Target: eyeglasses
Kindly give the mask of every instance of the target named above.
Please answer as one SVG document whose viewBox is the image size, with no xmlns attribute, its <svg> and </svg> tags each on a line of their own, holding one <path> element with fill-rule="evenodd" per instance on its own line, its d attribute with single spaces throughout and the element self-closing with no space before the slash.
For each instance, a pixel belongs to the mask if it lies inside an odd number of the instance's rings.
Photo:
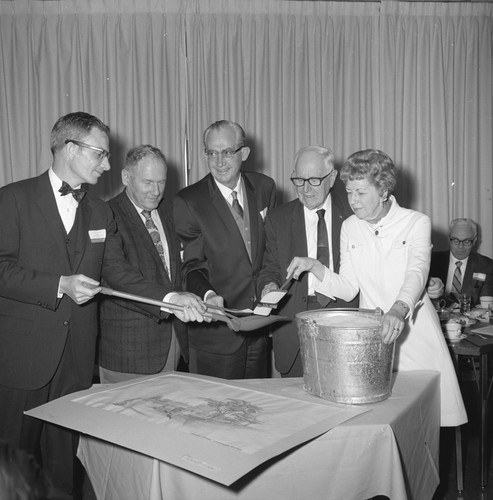
<svg viewBox="0 0 493 500">
<path fill-rule="evenodd" d="M 291 177 L 291 182 L 297 187 L 303 187 L 306 182 L 307 182 L 312 186 L 316 187 L 321 185 L 322 181 L 329 176 L 332 172 L 329 172 L 328 174 L 322 177 L 300 178 L 302 177 Z"/>
<path fill-rule="evenodd" d="M 462 245 L 466 248 L 470 248 L 473 244 L 474 243 L 474 239 L 467 239 L 461 240 L 457 238 L 449 238 L 450 243 L 454 246 L 457 246 Z"/>
<path fill-rule="evenodd" d="M 219 157 L 223 157 L 227 159 L 231 159 L 245 146 L 240 146 L 239 148 L 235 150 L 231 148 L 220 151 L 219 151 L 204 149 L 204 153 L 210 161 L 211 160 L 215 160 L 219 158 Z"/>
<path fill-rule="evenodd" d="M 90 149 L 98 153 L 97 154 L 96 156 L 99 161 L 102 162 L 106 159 L 108 159 L 109 161 L 110 156 L 110 152 L 98 147 L 90 145 L 80 141 L 69 139 L 65 140 L 65 144 L 70 143 L 70 142 L 75 144 L 80 147 Z"/>
</svg>

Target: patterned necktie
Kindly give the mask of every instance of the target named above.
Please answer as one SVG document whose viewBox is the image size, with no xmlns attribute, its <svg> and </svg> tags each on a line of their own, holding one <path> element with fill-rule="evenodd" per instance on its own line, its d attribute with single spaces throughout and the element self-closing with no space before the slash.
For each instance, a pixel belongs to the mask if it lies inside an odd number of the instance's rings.
<svg viewBox="0 0 493 500">
<path fill-rule="evenodd" d="M 328 268 L 330 267 L 330 259 L 328 235 L 327 228 L 324 217 L 325 215 L 325 209 L 320 209 L 316 212 L 318 216 L 317 229 L 317 258 L 322 264 Z M 315 294 L 319 303 L 322 307 L 326 307 L 330 301 L 330 299 L 324 295 L 316 291 Z"/>
<path fill-rule="evenodd" d="M 169 277 L 169 273 L 165 258 L 164 249 L 159 232 L 151 216 L 151 211 L 146 210 L 142 210 L 142 214 L 145 218 L 145 225 L 158 252 L 166 272 Z"/>
<path fill-rule="evenodd" d="M 459 297 L 461 293 L 462 283 L 462 275 L 461 270 L 462 262 L 457 260 L 456 264 L 456 268 L 454 272 L 452 284 L 452 292 L 458 296 L 456 297 Z"/>
<path fill-rule="evenodd" d="M 232 191 L 231 196 L 232 194 L 232 200 L 233 198 L 232 205 L 233 209 L 237 212 L 239 216 L 243 219 L 243 210 L 237 198 L 237 193 L 236 191 Z"/>
<path fill-rule="evenodd" d="M 73 189 L 67 182 L 63 181 L 62 182 L 62 186 L 59 190 L 59 191 L 63 197 L 64 196 L 70 193 L 72 194 L 75 200 L 79 203 L 81 202 L 81 201 L 84 197 L 87 191 L 87 187 L 83 185 L 79 188 L 77 189 Z"/>
</svg>

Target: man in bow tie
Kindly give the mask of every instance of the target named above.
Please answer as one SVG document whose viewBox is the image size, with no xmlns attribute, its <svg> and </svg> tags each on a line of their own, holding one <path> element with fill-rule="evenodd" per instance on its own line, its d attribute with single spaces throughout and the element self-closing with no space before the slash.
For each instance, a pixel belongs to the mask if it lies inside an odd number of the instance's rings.
<svg viewBox="0 0 493 500">
<path fill-rule="evenodd" d="M 67 394 L 90 387 L 93 375 L 97 329 L 97 303 L 94 297 L 102 289 L 99 285 L 101 276 L 115 289 L 160 300 L 168 293 L 168 288 L 146 280 L 123 256 L 122 245 L 111 210 L 107 204 L 89 193 L 83 194 L 85 184 L 95 185 L 105 171 L 109 170 L 109 128 L 96 117 L 80 111 L 60 117 L 51 132 L 52 167 L 40 176 L 12 183 L 0 189 L 0 438 L 37 455 L 40 449 L 42 464 L 57 489 L 71 494 L 75 437 L 70 432 L 23 415 L 25 411 Z M 196 297 L 174 294 L 171 301 L 190 306 L 180 317 L 184 320 L 202 320 L 203 305 Z M 166 316 L 157 306 L 139 305 L 157 321 Z"/>
</svg>

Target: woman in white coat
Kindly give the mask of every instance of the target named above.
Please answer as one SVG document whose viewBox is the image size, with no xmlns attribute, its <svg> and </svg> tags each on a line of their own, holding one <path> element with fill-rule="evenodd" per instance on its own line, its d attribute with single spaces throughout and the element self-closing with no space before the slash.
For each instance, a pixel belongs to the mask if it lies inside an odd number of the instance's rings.
<svg viewBox="0 0 493 500">
<path fill-rule="evenodd" d="M 394 370 L 438 370 L 441 374 L 441 426 L 458 426 L 468 421 L 452 361 L 433 305 L 425 290 L 431 258 L 431 223 L 427 216 L 418 212 L 400 207 L 392 194 L 396 181 L 396 169 L 390 157 L 381 151 L 369 149 L 352 154 L 347 160 L 339 175 L 345 184 L 349 202 L 354 214 L 343 223 L 341 234 L 341 265 L 339 275 L 325 267 L 317 260 L 304 257 L 295 257 L 288 267 L 287 276 L 297 279 L 303 271 L 312 272 L 319 281 L 316 291 L 331 297 L 338 297 L 349 302 L 360 292 L 360 307 L 372 309 L 379 307 L 384 311 L 383 332 L 384 341 L 390 343 L 397 339 Z"/>
</svg>

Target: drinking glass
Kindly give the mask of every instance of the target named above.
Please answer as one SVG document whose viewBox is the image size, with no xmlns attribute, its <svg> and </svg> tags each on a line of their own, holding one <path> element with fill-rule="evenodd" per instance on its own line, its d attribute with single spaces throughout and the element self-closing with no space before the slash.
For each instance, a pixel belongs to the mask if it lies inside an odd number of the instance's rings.
<svg viewBox="0 0 493 500">
<path fill-rule="evenodd" d="M 467 294 L 461 294 L 460 297 L 460 313 L 462 314 L 466 314 L 470 313 L 471 307 L 471 296 Z"/>
</svg>

